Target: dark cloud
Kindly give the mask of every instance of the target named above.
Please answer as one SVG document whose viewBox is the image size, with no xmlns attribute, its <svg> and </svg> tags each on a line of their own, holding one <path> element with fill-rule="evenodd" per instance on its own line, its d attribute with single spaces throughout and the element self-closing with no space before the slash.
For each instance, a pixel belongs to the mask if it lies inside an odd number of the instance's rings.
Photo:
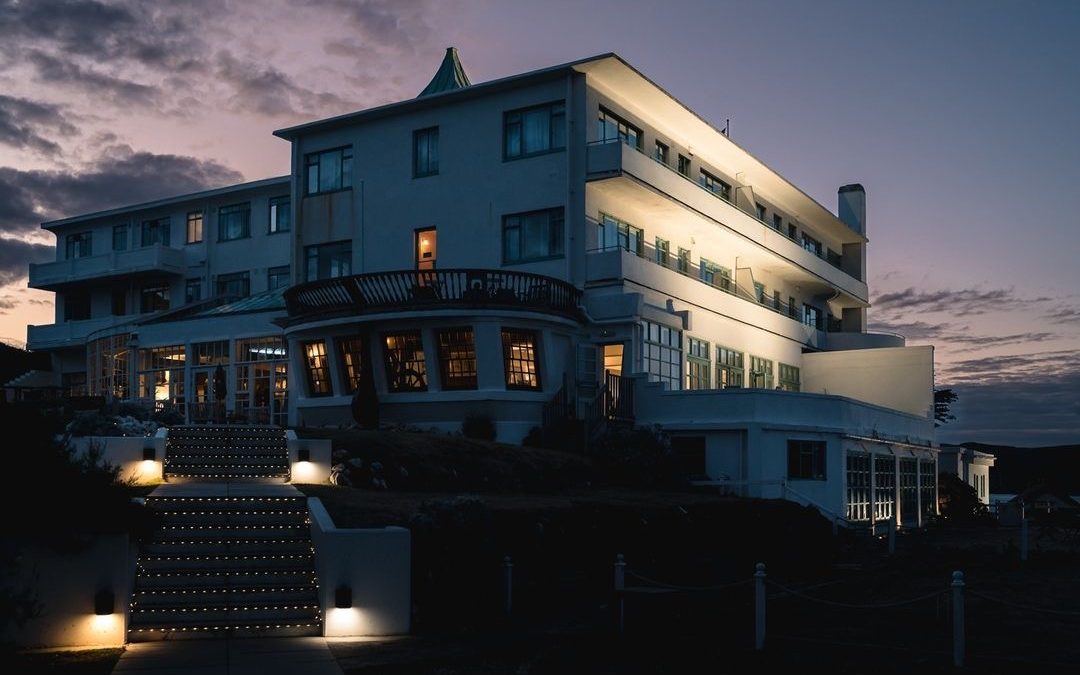
<svg viewBox="0 0 1080 675">
<path fill-rule="evenodd" d="M 921 321 L 895 321 L 876 319 L 869 322 L 869 329 L 897 333 L 914 342 L 932 342 L 939 346 L 953 345 L 963 347 L 957 351 L 972 351 L 991 346 L 997 347 L 1018 344 L 1044 342 L 1058 337 L 1052 332 L 1030 332 L 1002 335 L 987 335 L 973 334 L 968 326 L 960 326 L 948 322 L 932 323 Z"/>
<path fill-rule="evenodd" d="M 78 129 L 69 119 L 62 106 L 39 102 L 0 94 L 0 143 L 21 149 L 25 148 L 52 155 L 60 154 L 61 146 L 47 136 L 55 135 L 70 137 L 78 135 Z"/>
<path fill-rule="evenodd" d="M 910 287 L 901 291 L 882 294 L 873 299 L 872 304 L 875 308 L 898 314 L 908 311 L 929 312 L 943 312 L 955 316 L 967 316 L 1028 306 L 1034 303 L 1049 301 L 1050 298 L 1043 297 L 1028 299 L 1020 297 L 1011 289 L 980 290 L 976 289 L 949 289 L 926 292 Z"/>
<path fill-rule="evenodd" d="M 124 146 L 116 146 L 103 153 L 86 168 L 77 173 L 36 170 L 22 170 L 0 166 L 0 231 L 18 233 L 35 232 L 40 222 L 204 189 L 237 183 L 243 179 L 241 174 L 219 163 L 183 156 L 132 151 Z"/>
<path fill-rule="evenodd" d="M 1051 350 L 1051 351 L 1004 355 L 994 355 L 960 360 L 948 364 L 940 380 L 944 386 L 959 384 L 981 384 L 1011 382 L 1018 383 L 1041 381 L 1069 373 L 1080 373 L 1080 350 Z"/>
<path fill-rule="evenodd" d="M 5 285 L 26 277 L 28 273 L 28 263 L 40 263 L 55 259 L 55 248 L 44 244 L 34 244 L 16 239 L 0 237 L 0 285 Z M 12 309 L 1 303 L 5 301 L 14 301 L 12 297 L 8 296 L 0 299 L 0 308 Z"/>
<path fill-rule="evenodd" d="M 232 93 L 230 104 L 235 111 L 254 111 L 268 117 L 294 116 L 300 113 L 319 115 L 339 114 L 352 107 L 334 94 L 314 92 L 300 85 L 286 73 L 270 65 L 241 59 L 226 51 L 219 51 L 215 58 L 215 72 L 219 81 L 229 84 Z"/>
<path fill-rule="evenodd" d="M 160 93 L 157 87 L 110 75 L 81 66 L 69 59 L 61 59 L 39 50 L 31 50 L 26 55 L 26 60 L 35 66 L 39 80 L 50 85 L 61 85 L 82 90 L 88 93 L 108 98 L 113 105 L 122 105 L 157 106 L 160 102 Z"/>
<path fill-rule="evenodd" d="M 957 329 L 950 323 L 929 323 L 921 321 L 914 321 L 908 322 L 877 319 L 870 319 L 867 327 L 871 330 L 881 331 L 899 334 L 910 340 L 919 341 L 930 341 L 950 335 L 954 335 Z"/>
<path fill-rule="evenodd" d="M 419 45 L 428 45 L 431 29 L 426 17 L 431 16 L 437 4 L 434 0 L 308 0 L 307 5 L 329 10 L 331 15 L 337 16 L 348 22 L 355 37 L 351 40 L 328 43 L 327 49 L 337 49 L 339 53 L 357 52 L 361 53 L 376 49 L 388 49 L 398 52 L 412 53 Z"/>
<path fill-rule="evenodd" d="M 1044 316 L 1049 322 L 1057 324 L 1068 324 L 1080 322 L 1080 309 L 1073 307 L 1061 306 L 1056 308 Z"/>
</svg>

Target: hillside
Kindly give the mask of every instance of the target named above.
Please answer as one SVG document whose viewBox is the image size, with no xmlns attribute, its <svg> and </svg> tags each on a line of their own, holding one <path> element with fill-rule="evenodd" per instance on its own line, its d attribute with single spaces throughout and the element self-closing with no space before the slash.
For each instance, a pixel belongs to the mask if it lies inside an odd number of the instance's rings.
<svg viewBox="0 0 1080 675">
<path fill-rule="evenodd" d="M 966 447 L 995 455 L 996 461 L 990 475 L 990 492 L 995 493 L 1017 493 L 1033 483 L 1042 482 L 1057 486 L 1072 494 L 1080 494 L 1080 445 L 1072 445 L 1041 447 L 1019 447 L 990 445 L 970 442 L 961 444 Z"/>
<path fill-rule="evenodd" d="M 41 353 L 35 353 L 0 343 L 0 384 L 4 384 L 30 370 L 50 370 L 50 360 L 47 354 Z"/>
</svg>

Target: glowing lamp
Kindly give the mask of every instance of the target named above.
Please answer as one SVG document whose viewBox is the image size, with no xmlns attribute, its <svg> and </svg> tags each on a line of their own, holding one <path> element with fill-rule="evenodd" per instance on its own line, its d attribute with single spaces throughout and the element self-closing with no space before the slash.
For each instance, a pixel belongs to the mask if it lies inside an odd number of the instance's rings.
<svg viewBox="0 0 1080 675">
<path fill-rule="evenodd" d="M 310 448 L 298 448 L 298 462 L 310 462 Z"/>
<path fill-rule="evenodd" d="M 346 585 L 340 585 L 335 592 L 335 607 L 341 609 L 352 608 L 352 588 Z"/>
<path fill-rule="evenodd" d="M 113 591 L 106 589 L 102 589 L 95 594 L 94 601 L 95 615 L 100 616 L 105 616 L 113 614 L 115 610 L 115 597 Z"/>
<path fill-rule="evenodd" d="M 143 461 L 156 461 L 156 448 L 153 446 L 148 446 L 143 448 Z"/>
</svg>

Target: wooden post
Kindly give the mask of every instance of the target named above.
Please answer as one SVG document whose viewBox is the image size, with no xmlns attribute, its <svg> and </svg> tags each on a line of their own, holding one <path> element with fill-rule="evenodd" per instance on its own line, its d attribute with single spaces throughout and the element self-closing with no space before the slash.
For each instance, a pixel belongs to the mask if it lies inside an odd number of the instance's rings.
<svg viewBox="0 0 1080 675">
<path fill-rule="evenodd" d="M 617 603 L 618 619 L 618 628 L 620 635 L 624 633 L 624 596 L 623 592 L 625 587 L 625 567 L 626 565 L 623 554 L 617 554 L 614 566 L 614 589 Z"/>
<path fill-rule="evenodd" d="M 754 575 L 755 585 L 755 650 L 760 651 L 764 649 L 766 630 L 766 573 L 764 563 L 757 563 Z"/>
<path fill-rule="evenodd" d="M 505 556 L 503 561 L 504 579 L 505 616 L 510 617 L 512 613 L 513 570 L 513 564 L 510 556 Z"/>
<path fill-rule="evenodd" d="M 951 584 L 952 592 L 953 638 L 953 662 L 955 667 L 962 668 L 964 664 L 965 646 L 964 601 L 964 574 L 960 571 L 954 571 Z"/>
</svg>

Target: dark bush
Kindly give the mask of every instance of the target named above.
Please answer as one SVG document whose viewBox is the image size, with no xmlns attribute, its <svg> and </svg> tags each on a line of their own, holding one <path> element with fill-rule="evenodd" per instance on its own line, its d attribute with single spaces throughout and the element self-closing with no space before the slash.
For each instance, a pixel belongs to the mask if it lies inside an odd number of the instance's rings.
<svg viewBox="0 0 1080 675">
<path fill-rule="evenodd" d="M 496 427 L 490 416 L 482 414 L 469 414 L 464 418 L 461 429 L 462 435 L 467 438 L 479 440 L 494 441 L 496 437 Z"/>
<path fill-rule="evenodd" d="M 616 486 L 648 488 L 686 485 L 686 480 L 670 448 L 669 440 L 664 432 L 654 428 L 629 428 L 615 427 L 590 448 L 598 481 Z"/>
</svg>

